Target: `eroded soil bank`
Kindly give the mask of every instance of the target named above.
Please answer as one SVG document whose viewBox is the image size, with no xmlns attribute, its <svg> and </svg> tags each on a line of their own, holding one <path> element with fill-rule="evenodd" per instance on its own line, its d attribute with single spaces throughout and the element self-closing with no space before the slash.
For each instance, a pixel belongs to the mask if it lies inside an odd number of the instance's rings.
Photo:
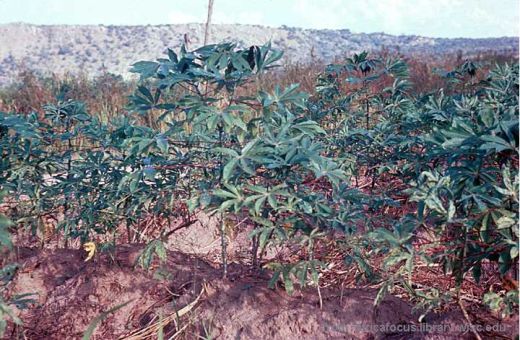
<svg viewBox="0 0 520 340">
<path fill-rule="evenodd" d="M 228 279 L 221 279 L 221 272 L 217 267 L 194 256 L 178 252 L 168 252 L 168 260 L 164 265 L 154 264 L 148 272 L 134 265 L 143 245 L 128 245 L 118 247 L 115 253 L 97 255 L 93 261 L 84 262 L 85 254 L 80 250 L 62 249 L 37 251 L 25 249 L 18 254 L 20 267 L 8 290 L 9 294 L 36 293 L 37 302 L 28 309 L 18 312 L 25 326 L 16 328 L 11 325 L 6 334 L 8 339 L 79 339 L 92 321 L 101 313 L 123 303 L 127 304 L 109 315 L 97 326 L 93 339 L 156 339 L 162 322 L 165 339 L 175 334 L 180 339 L 445 339 L 475 338 L 472 332 L 457 329 L 465 323 L 464 316 L 456 311 L 427 315 L 422 326 L 423 330 L 429 325 L 437 327 L 437 331 L 421 331 L 417 313 L 412 312 L 411 304 L 394 297 L 388 297 L 377 307 L 372 306 L 377 291 L 368 289 L 321 290 L 321 304 L 316 288 L 288 296 L 282 288 L 272 289 L 267 288 L 268 273 L 253 271 L 248 267 L 236 264 L 230 265 Z M 501 320 L 488 318 L 478 323 L 506 330 L 498 332 L 480 332 L 483 338 L 514 338 L 518 333 L 517 319 Z M 416 332 L 406 332 L 415 326 Z"/>
</svg>

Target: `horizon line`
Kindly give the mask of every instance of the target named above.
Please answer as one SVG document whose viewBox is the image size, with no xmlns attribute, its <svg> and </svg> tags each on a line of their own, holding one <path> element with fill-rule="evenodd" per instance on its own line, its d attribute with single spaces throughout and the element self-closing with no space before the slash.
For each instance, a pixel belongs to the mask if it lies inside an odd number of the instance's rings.
<svg viewBox="0 0 520 340">
<path fill-rule="evenodd" d="M 441 37 L 429 36 L 414 34 L 391 34 L 383 31 L 375 32 L 357 32 L 347 28 L 336 29 L 324 28 L 306 28 L 295 26 L 289 26 L 285 25 L 275 26 L 255 24 L 227 23 L 212 23 L 211 26 L 244 26 L 259 27 L 279 29 L 296 29 L 304 31 L 347 31 L 353 34 L 367 34 L 365 35 L 382 34 L 397 37 L 405 36 L 406 37 L 422 37 L 434 39 L 442 39 L 451 40 L 464 39 L 475 40 L 490 39 L 513 38 L 520 39 L 520 34 L 516 36 L 503 36 L 481 37 L 466 37 L 462 36 L 458 37 Z M 202 25 L 206 24 L 201 22 L 177 23 L 155 24 L 38 24 L 21 21 L 15 21 L 13 22 L 8 22 L 0 23 L 0 26 L 7 25 L 17 25 L 46 26 L 83 26 L 85 27 L 94 26 L 113 27 L 111 26 L 122 27 L 140 27 L 159 26 Z"/>
</svg>

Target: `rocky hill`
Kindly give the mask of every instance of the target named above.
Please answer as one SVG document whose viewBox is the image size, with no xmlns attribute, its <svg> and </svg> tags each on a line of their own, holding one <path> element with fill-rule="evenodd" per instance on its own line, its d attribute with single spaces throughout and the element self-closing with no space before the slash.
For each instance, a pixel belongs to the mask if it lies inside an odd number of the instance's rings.
<svg viewBox="0 0 520 340">
<path fill-rule="evenodd" d="M 0 83 L 5 84 L 15 79 L 20 67 L 33 69 L 40 72 L 61 74 L 69 72 L 75 73 L 82 72 L 91 75 L 106 71 L 128 76 L 129 65 L 138 60 L 153 60 L 168 47 L 177 48 L 182 44 L 186 33 L 190 41 L 190 48 L 201 46 L 205 27 L 201 24 L 189 24 L 146 26 L 45 26 L 17 23 L 0 25 Z M 495 51 L 499 53 L 518 54 L 518 37 L 509 37 L 478 39 L 459 38 L 455 39 L 433 38 L 418 36 L 397 36 L 380 33 L 354 33 L 349 30 L 321 30 L 292 28 L 283 26 L 279 28 L 247 25 L 212 25 L 209 42 L 234 41 L 240 45 L 261 44 L 271 39 L 274 46 L 285 51 L 285 61 L 306 62 L 314 59 L 330 61 L 336 57 L 364 50 L 397 49 L 403 53 L 410 54 L 442 56 L 460 51 L 467 55 L 474 55 L 482 52 Z"/>
</svg>

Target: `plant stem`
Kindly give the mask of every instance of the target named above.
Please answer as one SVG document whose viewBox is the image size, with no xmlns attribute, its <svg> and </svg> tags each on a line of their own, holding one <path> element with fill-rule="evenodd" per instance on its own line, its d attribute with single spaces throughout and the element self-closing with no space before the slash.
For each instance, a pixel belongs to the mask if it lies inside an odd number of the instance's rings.
<svg viewBox="0 0 520 340">
<path fill-rule="evenodd" d="M 227 278 L 227 243 L 225 237 L 225 233 L 224 216 L 222 212 L 220 214 L 220 228 L 221 248 L 221 252 L 223 271 L 223 278 Z M 222 184 L 223 172 L 223 158 L 222 153 L 219 157 L 219 183 Z M 218 127 L 219 139 L 219 147 L 222 147 L 223 143 L 223 127 L 220 123 Z"/>
</svg>

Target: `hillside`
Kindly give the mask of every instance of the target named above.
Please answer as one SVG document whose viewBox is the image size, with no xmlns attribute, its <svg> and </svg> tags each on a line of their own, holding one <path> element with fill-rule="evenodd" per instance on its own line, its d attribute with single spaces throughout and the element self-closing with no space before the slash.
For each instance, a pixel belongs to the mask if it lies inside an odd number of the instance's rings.
<svg viewBox="0 0 520 340">
<path fill-rule="evenodd" d="M 203 24 L 191 24 L 143 26 L 42 26 L 19 23 L 0 25 L 0 83 L 7 83 L 13 80 L 21 66 L 43 72 L 63 73 L 70 72 L 74 73 L 83 72 L 92 76 L 104 70 L 127 76 L 129 65 L 136 61 L 144 59 L 153 59 L 164 51 L 166 47 L 179 48 L 187 33 L 192 47 L 201 46 L 204 29 Z M 382 33 L 354 33 L 349 30 L 322 30 L 291 28 L 283 26 L 279 28 L 247 25 L 213 25 L 211 29 L 210 42 L 235 41 L 240 45 L 259 44 L 272 40 L 274 47 L 285 50 L 285 57 L 287 61 L 306 62 L 315 59 L 330 61 L 335 57 L 363 50 L 378 50 L 382 48 L 396 49 L 406 54 L 431 55 L 440 56 L 461 50 L 466 55 L 474 55 L 481 52 L 494 51 L 501 53 L 518 53 L 518 38 L 512 37 L 477 39 L 450 39 L 415 36 L 395 36 Z"/>
</svg>

